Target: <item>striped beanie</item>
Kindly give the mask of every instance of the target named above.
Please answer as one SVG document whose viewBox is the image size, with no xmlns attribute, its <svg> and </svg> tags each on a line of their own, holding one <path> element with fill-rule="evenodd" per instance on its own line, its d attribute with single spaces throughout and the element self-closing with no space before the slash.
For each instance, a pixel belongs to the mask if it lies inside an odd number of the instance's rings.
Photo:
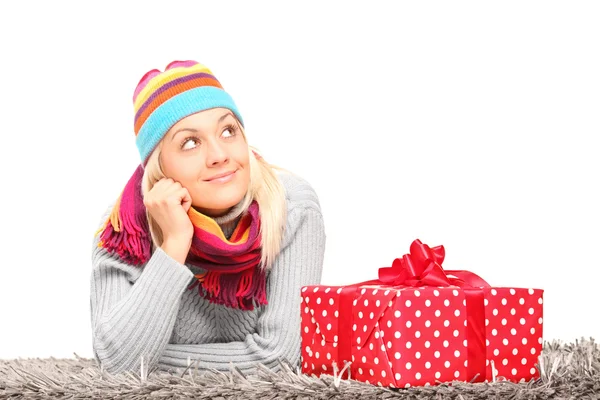
<svg viewBox="0 0 600 400">
<path fill-rule="evenodd" d="M 134 130 L 136 137 L 136 143 L 144 167 L 149 156 L 170 128 L 181 119 L 192 114 L 208 109 L 220 107 L 229 109 L 236 115 L 243 127 L 243 120 L 233 100 L 213 74 L 207 67 L 193 60 L 175 61 L 168 64 L 163 72 L 157 69 L 150 70 L 140 80 L 134 92 L 133 99 L 135 116 L 134 121 Z"/>
</svg>

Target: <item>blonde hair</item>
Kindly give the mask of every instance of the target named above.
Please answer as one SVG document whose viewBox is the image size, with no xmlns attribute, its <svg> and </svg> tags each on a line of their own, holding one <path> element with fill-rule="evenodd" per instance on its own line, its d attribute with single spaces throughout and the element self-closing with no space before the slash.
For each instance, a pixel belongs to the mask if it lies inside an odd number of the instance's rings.
<svg viewBox="0 0 600 400">
<path fill-rule="evenodd" d="M 269 268 L 272 264 L 280 251 L 286 222 L 287 214 L 285 191 L 276 174 L 275 170 L 288 171 L 282 168 L 267 162 L 260 156 L 255 156 L 254 152 L 260 153 L 255 147 L 248 146 L 249 155 L 250 179 L 248 190 L 242 202 L 242 215 L 246 212 L 252 201 L 256 200 L 259 206 L 261 245 L 261 269 Z M 144 169 L 142 181 L 142 193 L 144 197 L 150 191 L 156 182 L 165 177 L 159 162 L 160 151 L 162 144 L 162 140 L 151 154 Z M 146 210 L 147 219 L 153 245 L 152 252 L 162 244 L 163 236 L 159 225 Z M 246 136 L 242 125 L 238 123 L 245 140 Z"/>
</svg>

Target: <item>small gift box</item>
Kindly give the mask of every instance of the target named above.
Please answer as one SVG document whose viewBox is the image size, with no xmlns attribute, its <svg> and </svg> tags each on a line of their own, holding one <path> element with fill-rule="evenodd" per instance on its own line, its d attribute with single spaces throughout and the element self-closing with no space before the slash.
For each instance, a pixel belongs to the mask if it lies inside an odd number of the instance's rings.
<svg viewBox="0 0 600 400">
<path fill-rule="evenodd" d="M 444 270 L 441 266 L 445 254 L 443 246 L 431 248 L 417 239 L 411 245 L 409 254 L 395 260 L 391 267 L 379 268 L 379 279 L 343 286 L 310 285 L 302 288 L 301 316 L 302 342 L 301 364 L 303 374 L 334 374 L 334 364 L 351 378 L 373 384 L 392 387 L 426 386 L 455 380 L 469 382 L 495 381 L 503 379 L 515 382 L 524 381 L 540 377 L 536 366 L 542 347 L 543 290 L 501 287 L 492 287 L 480 277 L 470 271 Z"/>
</svg>

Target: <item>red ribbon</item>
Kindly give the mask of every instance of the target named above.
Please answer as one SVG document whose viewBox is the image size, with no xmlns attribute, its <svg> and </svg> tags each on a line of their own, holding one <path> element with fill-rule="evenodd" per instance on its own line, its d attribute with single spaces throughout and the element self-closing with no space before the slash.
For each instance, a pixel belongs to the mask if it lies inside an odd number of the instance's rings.
<svg viewBox="0 0 600 400">
<path fill-rule="evenodd" d="M 458 286 L 462 288 L 466 296 L 468 356 L 467 381 L 483 382 L 485 378 L 486 358 L 484 296 L 482 288 L 490 286 L 487 282 L 477 275 L 469 271 L 461 270 L 450 270 L 444 271 L 441 265 L 445 256 L 445 251 L 442 245 L 431 248 L 417 239 L 410 245 L 410 253 L 394 260 L 392 267 L 384 267 L 379 269 L 379 279 L 361 282 L 343 287 L 340 294 L 338 361 L 351 361 L 352 340 L 351 336 L 353 321 L 352 304 L 358 290 L 362 285 L 377 285 L 399 287 L 410 287 L 433 286 L 439 287 Z M 351 364 L 350 368 L 354 373 L 355 369 Z"/>
</svg>

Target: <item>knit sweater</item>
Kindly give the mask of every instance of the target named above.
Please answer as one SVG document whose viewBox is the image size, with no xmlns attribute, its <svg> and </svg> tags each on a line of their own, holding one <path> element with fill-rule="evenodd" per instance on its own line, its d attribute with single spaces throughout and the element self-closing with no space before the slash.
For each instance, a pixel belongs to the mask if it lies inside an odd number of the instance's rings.
<svg viewBox="0 0 600 400">
<path fill-rule="evenodd" d="M 147 262 L 141 266 L 128 265 L 98 245 L 100 234 L 93 239 L 90 298 L 92 337 L 94 356 L 102 369 L 110 373 L 128 371 L 140 373 L 142 357 L 145 371 L 158 370 L 181 374 L 191 362 L 201 372 L 208 369 L 227 371 L 232 364 L 249 376 L 256 374 L 256 363 L 261 363 L 275 372 L 279 370 L 279 359 L 288 361 L 294 366 L 300 366 L 301 338 L 300 322 L 301 286 L 321 283 L 326 238 L 319 200 L 314 190 L 307 181 L 293 174 L 284 172 L 277 174 L 286 191 L 287 219 L 281 250 L 267 276 L 266 288 L 268 304 L 260 306 L 251 311 L 230 308 L 209 302 L 199 294 L 197 288 L 186 290 L 194 279 L 193 275 L 204 270 L 191 265 L 178 263 L 158 246 Z M 228 239 L 240 217 L 233 208 L 228 214 L 215 219 Z M 114 203 L 104 213 L 98 228 L 106 221 Z"/>
</svg>

